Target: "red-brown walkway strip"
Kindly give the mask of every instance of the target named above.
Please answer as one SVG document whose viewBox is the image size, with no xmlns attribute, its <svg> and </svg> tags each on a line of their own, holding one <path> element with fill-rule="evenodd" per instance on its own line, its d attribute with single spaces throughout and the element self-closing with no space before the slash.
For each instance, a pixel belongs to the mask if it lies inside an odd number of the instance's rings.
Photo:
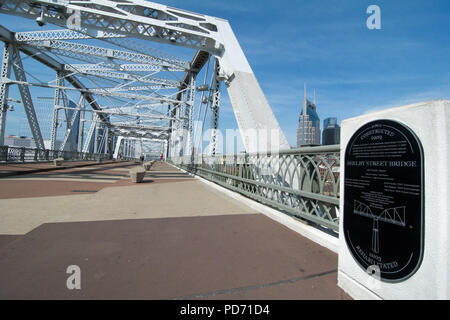
<svg viewBox="0 0 450 320">
<path fill-rule="evenodd" d="M 349 299 L 338 287 L 335 270 L 337 265 L 337 255 L 260 214 L 218 216 L 106 221 L 45 224 L 0 248 L 0 299 L 170 299 L 174 297 L 234 299 Z M 67 290 L 66 283 L 69 276 L 66 271 L 69 265 L 78 265 L 81 271 L 81 290 Z"/>
<path fill-rule="evenodd" d="M 121 164 L 125 166 L 126 162 L 116 162 L 107 160 L 100 163 L 93 161 L 69 161 L 63 162 L 62 166 L 54 166 L 53 163 L 48 162 L 42 163 L 36 163 L 4 164 L 0 164 L 0 178 L 4 177 L 8 177 L 49 171 L 64 170 L 74 168 L 80 168 L 88 166 L 92 166 L 110 164 Z"/>
</svg>

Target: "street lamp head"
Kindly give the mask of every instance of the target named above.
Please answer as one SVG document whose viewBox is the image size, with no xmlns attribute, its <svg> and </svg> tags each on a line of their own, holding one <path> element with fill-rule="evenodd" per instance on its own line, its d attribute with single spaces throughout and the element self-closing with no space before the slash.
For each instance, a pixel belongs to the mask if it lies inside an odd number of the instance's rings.
<svg viewBox="0 0 450 320">
<path fill-rule="evenodd" d="M 42 10 L 40 16 L 36 18 L 36 20 L 37 24 L 41 27 L 45 25 L 46 23 L 46 21 L 44 15 L 44 10 Z"/>
</svg>

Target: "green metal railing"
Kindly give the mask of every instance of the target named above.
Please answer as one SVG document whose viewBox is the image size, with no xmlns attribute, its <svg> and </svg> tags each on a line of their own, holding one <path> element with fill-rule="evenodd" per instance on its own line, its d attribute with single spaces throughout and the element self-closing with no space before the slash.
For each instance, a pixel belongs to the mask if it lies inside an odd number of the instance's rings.
<svg viewBox="0 0 450 320">
<path fill-rule="evenodd" d="M 66 160 L 105 160 L 110 158 L 110 154 L 100 154 L 77 152 L 67 151 L 35 149 L 35 148 L 16 147 L 6 146 L 0 146 L 0 163 L 34 162 L 40 162 L 51 161 L 58 158 L 62 158 Z"/>
<path fill-rule="evenodd" d="M 183 169 L 260 202 L 274 207 L 294 216 L 337 232 L 339 228 L 339 191 L 340 145 L 309 147 L 282 151 L 277 154 L 242 154 L 229 156 L 203 156 L 170 158 L 170 162 Z"/>
</svg>

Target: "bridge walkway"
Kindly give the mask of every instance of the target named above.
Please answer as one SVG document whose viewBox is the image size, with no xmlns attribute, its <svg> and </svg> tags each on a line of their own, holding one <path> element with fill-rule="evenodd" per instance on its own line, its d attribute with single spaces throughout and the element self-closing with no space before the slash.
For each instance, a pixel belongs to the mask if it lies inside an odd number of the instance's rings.
<svg viewBox="0 0 450 320">
<path fill-rule="evenodd" d="M 337 255 L 274 221 L 244 204 L 163 162 L 155 164 L 140 184 L 133 184 L 128 177 L 128 169 L 137 165 L 132 162 L 110 162 L 86 167 L 75 167 L 54 171 L 43 171 L 0 178 L 0 299 L 350 299 L 347 295 L 337 287 Z M 78 265 L 81 271 L 81 290 L 68 290 L 66 284 L 69 275 L 66 271 L 69 265 Z"/>
</svg>

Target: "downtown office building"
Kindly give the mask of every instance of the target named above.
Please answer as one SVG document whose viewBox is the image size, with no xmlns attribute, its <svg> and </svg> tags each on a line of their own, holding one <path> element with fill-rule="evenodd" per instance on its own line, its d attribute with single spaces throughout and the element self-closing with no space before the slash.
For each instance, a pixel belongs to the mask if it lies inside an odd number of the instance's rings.
<svg viewBox="0 0 450 320">
<path fill-rule="evenodd" d="M 304 90 L 304 95 L 301 115 L 300 115 L 298 128 L 297 131 L 297 147 L 309 145 L 320 145 L 321 136 L 320 123 L 320 119 L 316 111 L 315 94 L 313 102 L 310 102 L 306 97 L 306 86 Z"/>
</svg>

